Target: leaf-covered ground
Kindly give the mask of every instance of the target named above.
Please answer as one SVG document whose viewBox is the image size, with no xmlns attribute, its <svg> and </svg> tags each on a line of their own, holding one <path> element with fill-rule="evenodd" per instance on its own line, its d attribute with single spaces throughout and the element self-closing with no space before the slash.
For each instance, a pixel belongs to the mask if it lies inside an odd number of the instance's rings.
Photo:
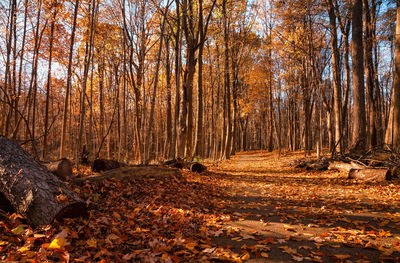
<svg viewBox="0 0 400 263">
<path fill-rule="evenodd" d="M 231 160 L 209 164 L 209 170 L 201 175 L 187 172 L 180 177 L 140 178 L 133 177 L 130 181 L 107 181 L 97 184 L 86 184 L 82 186 L 71 186 L 90 206 L 89 218 L 70 219 L 34 230 L 27 226 L 17 214 L 10 214 L 5 218 L 0 217 L 0 261 L 61 262 L 249 262 L 400 262 L 400 182 L 368 183 L 345 179 L 345 175 L 334 172 L 310 172 L 291 168 L 288 163 L 303 156 L 299 153 L 289 154 L 280 158 L 274 153 L 244 153 L 234 156 Z"/>
</svg>

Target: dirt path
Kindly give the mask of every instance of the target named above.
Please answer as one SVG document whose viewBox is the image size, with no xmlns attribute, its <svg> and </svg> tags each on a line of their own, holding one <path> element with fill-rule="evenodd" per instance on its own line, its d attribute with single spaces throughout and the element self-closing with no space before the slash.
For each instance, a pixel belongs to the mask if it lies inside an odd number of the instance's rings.
<svg viewBox="0 0 400 263">
<path fill-rule="evenodd" d="M 210 168 L 214 183 L 221 189 L 224 204 L 227 211 L 231 216 L 224 225 L 224 230 L 216 233 L 212 241 L 227 253 L 231 253 L 249 262 L 400 262 L 400 207 L 399 182 L 377 183 L 366 183 L 348 180 L 338 172 L 310 172 L 292 168 L 288 165 L 294 159 L 303 157 L 300 153 L 283 156 L 279 160 L 277 154 L 265 153 L 247 153 L 235 155 L 231 160 L 221 162 Z"/>
<path fill-rule="evenodd" d="M 80 185 L 70 184 L 72 188 L 89 206 L 89 216 L 65 220 L 34 229 L 26 225 L 24 219 L 15 213 L 0 215 L 0 262 L 81 262 L 166 262 L 170 263 L 191 262 L 292 262 L 400 262 L 400 181 L 367 184 L 348 179 L 336 172 L 310 172 L 291 168 L 289 163 L 304 156 L 300 153 L 294 153 L 278 158 L 277 153 L 246 153 L 233 156 L 231 160 L 215 163 L 208 163 L 209 170 L 200 174 L 183 170 L 182 175 L 174 176 L 160 173 L 158 177 L 144 176 L 133 173 L 129 176 L 118 170 L 123 176 L 98 182 L 86 182 Z M 74 176 L 100 176 L 87 168 Z"/>
</svg>

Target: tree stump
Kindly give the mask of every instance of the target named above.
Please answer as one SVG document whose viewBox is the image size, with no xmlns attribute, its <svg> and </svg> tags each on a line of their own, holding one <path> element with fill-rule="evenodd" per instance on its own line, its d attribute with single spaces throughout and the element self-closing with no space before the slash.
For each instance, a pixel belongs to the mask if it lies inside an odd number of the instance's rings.
<svg viewBox="0 0 400 263">
<path fill-rule="evenodd" d="M 28 153 L 15 141 L 0 136 L 0 190 L 11 204 L 16 211 L 27 219 L 28 223 L 34 227 L 41 225 L 51 224 L 56 219 L 86 215 L 86 205 L 65 183 L 51 173 L 43 166 L 30 157 Z"/>
<path fill-rule="evenodd" d="M 67 159 L 63 158 L 63 159 L 54 162 L 46 163 L 44 164 L 48 170 L 64 181 L 72 176 L 72 163 Z"/>
<path fill-rule="evenodd" d="M 189 168 L 189 170 L 193 172 L 202 173 L 204 171 L 206 171 L 207 167 L 197 162 L 192 162 L 194 163 L 190 163 Z"/>
<path fill-rule="evenodd" d="M 119 162 L 115 160 L 105 159 L 96 159 L 93 163 L 92 167 L 92 171 L 94 172 L 98 172 L 110 170 L 118 168 L 121 166 Z"/>
</svg>

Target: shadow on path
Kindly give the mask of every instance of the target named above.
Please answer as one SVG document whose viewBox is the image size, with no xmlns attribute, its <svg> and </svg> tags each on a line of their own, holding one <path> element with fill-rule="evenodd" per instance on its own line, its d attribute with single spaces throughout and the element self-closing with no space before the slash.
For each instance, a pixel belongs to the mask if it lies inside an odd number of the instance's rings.
<svg viewBox="0 0 400 263">
<path fill-rule="evenodd" d="M 209 174 L 219 186 L 223 195 L 226 210 L 231 214 L 231 220 L 227 222 L 222 232 L 212 240 L 214 244 L 237 253 L 250 262 L 400 262 L 400 209 L 399 182 L 369 183 L 347 180 L 339 172 L 310 172 L 292 168 L 287 165 L 294 158 L 302 157 L 298 153 L 278 159 L 276 154 L 257 152 L 240 154 L 211 168 Z"/>
</svg>

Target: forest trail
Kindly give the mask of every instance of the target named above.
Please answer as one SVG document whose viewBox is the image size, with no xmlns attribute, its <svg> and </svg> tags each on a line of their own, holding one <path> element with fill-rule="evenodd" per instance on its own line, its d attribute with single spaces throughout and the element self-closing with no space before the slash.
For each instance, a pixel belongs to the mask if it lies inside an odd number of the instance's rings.
<svg viewBox="0 0 400 263">
<path fill-rule="evenodd" d="M 231 250 L 250 262 L 380 262 L 399 262 L 400 221 L 399 182 L 368 183 L 349 180 L 338 172 L 329 171 L 321 172 L 308 171 L 292 168 L 289 164 L 294 160 L 304 157 L 304 153 L 291 153 L 279 158 L 277 153 L 256 152 L 238 154 L 230 160 L 221 162 L 209 170 L 217 177 L 218 185 L 224 189 L 226 208 L 234 218 L 225 224 L 223 234 L 213 239 L 213 243 Z"/>
<path fill-rule="evenodd" d="M 157 177 L 138 175 L 134 173 L 119 179 L 106 177 L 102 181 L 79 184 L 68 183 L 89 207 L 89 216 L 69 219 L 34 229 L 26 225 L 24 219 L 16 214 L 0 214 L 0 261 L 29 262 L 33 260 L 43 262 L 233 262 L 400 262 L 400 181 L 369 183 L 346 179 L 344 175 L 331 171 L 319 172 L 296 169 L 289 165 L 296 159 L 303 158 L 303 153 L 288 153 L 279 159 L 276 152 L 248 152 L 235 155 L 229 160 L 206 163 L 209 169 L 201 174 L 183 170 L 182 175 L 176 176 L 160 173 Z M 90 171 L 88 166 L 74 172 L 73 177 L 102 175 Z"/>
</svg>

